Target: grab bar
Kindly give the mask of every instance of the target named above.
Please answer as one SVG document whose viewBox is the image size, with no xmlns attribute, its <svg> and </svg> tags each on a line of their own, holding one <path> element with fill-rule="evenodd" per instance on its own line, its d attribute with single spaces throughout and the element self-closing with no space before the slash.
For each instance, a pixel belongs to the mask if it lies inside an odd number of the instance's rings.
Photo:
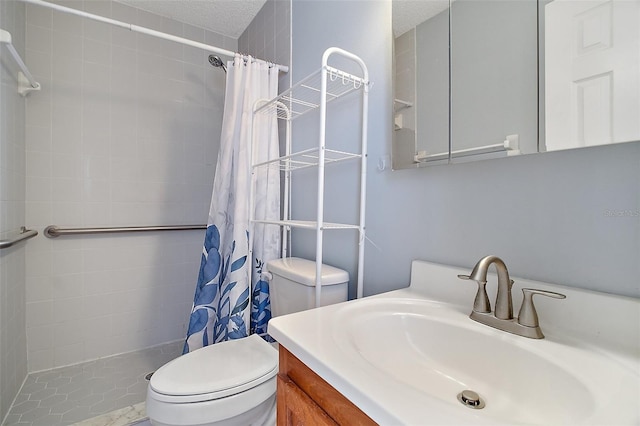
<svg viewBox="0 0 640 426">
<path fill-rule="evenodd" d="M 54 238 L 59 236 L 72 235 L 98 234 L 134 232 L 157 231 L 167 231 L 190 230 L 195 230 L 206 229 L 207 225 L 184 225 L 162 226 L 150 226 L 128 227 L 111 227 L 89 228 L 61 228 L 51 224 L 44 229 L 44 235 L 49 238 Z"/>
<path fill-rule="evenodd" d="M 5 240 L 0 240 L 0 249 L 8 248 L 21 241 L 32 238 L 38 235 L 38 231 L 32 230 L 27 230 L 24 226 L 20 228 L 20 232 L 16 238 Z"/>
</svg>

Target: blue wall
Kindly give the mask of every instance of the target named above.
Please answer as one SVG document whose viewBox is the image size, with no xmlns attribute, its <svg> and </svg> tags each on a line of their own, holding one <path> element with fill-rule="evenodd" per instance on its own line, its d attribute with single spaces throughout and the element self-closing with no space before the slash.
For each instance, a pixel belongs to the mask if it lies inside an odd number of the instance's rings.
<svg viewBox="0 0 640 426">
<path fill-rule="evenodd" d="M 411 259 L 421 259 L 471 268 L 480 257 L 489 254 L 501 256 L 510 268 L 512 275 L 640 298 L 640 142 L 410 170 L 377 172 L 377 158 L 390 152 L 391 126 L 392 37 L 390 1 L 320 1 L 292 0 L 292 70 L 294 83 L 319 67 L 322 53 L 327 47 L 338 46 L 357 54 L 367 63 L 374 86 L 370 95 L 367 213 L 367 235 L 379 248 L 367 242 L 365 264 L 365 295 L 374 294 L 408 285 Z M 354 221 L 356 216 L 357 173 L 343 164 L 327 168 L 326 220 Z M 325 232 L 325 262 L 348 270 L 354 279 L 357 237 L 344 231 Z M 343 140 L 356 139 L 359 124 L 354 116 L 359 100 L 350 98 L 331 106 L 329 142 L 343 147 Z M 315 211 L 315 176 L 311 171 L 295 173 L 292 210 L 299 218 L 311 218 Z M 299 149 L 315 143 L 316 114 L 294 121 L 294 146 Z M 315 255 L 315 235 L 308 231 L 295 231 L 293 245 L 295 255 L 311 258 Z M 630 210 L 630 215 L 614 218 L 611 213 Z"/>
</svg>

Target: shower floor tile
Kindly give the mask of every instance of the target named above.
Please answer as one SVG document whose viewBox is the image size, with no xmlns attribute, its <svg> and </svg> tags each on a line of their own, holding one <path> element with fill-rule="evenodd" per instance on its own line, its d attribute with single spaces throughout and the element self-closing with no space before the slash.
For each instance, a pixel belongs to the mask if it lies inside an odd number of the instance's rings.
<svg viewBox="0 0 640 426">
<path fill-rule="evenodd" d="M 183 342 L 179 341 L 156 347 L 79 364 L 31 374 L 27 378 L 5 420 L 3 426 L 23 425 L 28 426 L 44 425 L 48 426 L 69 425 L 143 402 L 146 396 L 147 382 L 145 376 L 181 354 Z"/>
</svg>

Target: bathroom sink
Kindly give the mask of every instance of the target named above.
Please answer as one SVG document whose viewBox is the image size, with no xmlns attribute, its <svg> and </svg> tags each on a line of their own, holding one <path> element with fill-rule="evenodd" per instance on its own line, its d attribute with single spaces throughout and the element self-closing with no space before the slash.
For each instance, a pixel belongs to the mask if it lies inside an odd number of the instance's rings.
<svg viewBox="0 0 640 426">
<path fill-rule="evenodd" d="M 493 422 L 539 424 L 574 424 L 599 423 L 598 418 L 607 423 L 632 423 L 637 420 L 640 377 L 632 370 L 606 356 L 581 347 L 577 344 L 559 344 L 553 341 L 553 334 L 542 340 L 533 340 L 499 331 L 470 320 L 468 314 L 455 306 L 433 301 L 401 298 L 364 300 L 357 304 L 346 305 L 334 315 L 336 333 L 334 337 L 341 351 L 364 369 L 388 383 L 397 382 L 454 408 Z M 456 398 L 462 390 L 471 390 L 477 393 L 486 406 L 478 411 L 464 405 Z M 619 417 L 599 416 L 603 408 Z"/>
<path fill-rule="evenodd" d="M 410 287 L 357 300 L 274 318 L 269 322 L 269 332 L 275 339 L 380 425 L 499 425 L 639 425 L 640 418 L 640 300 L 518 278 L 514 278 L 513 305 L 516 310 L 522 301 L 521 288 L 533 288 L 565 294 L 567 299 L 550 301 L 540 298 L 536 305 L 545 339 L 531 339 L 493 328 L 469 319 L 477 287 L 456 278 L 460 274 L 469 273 L 465 269 L 419 261 L 413 261 Z M 474 391 L 485 404 L 483 408 L 472 408 L 459 401 L 458 396 L 463 391 Z M 492 301 L 496 290 L 496 276 L 490 276 L 486 287 Z"/>
</svg>

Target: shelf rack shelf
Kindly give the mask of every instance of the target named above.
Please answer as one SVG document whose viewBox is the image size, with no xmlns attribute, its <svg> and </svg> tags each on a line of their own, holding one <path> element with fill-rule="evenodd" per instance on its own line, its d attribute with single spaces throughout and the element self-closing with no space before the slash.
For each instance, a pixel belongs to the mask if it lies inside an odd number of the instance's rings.
<svg viewBox="0 0 640 426">
<path fill-rule="evenodd" d="M 368 79 L 350 74 L 325 64 L 325 65 L 278 96 L 256 109 L 254 113 L 271 114 L 276 114 L 279 119 L 293 120 L 321 106 L 323 95 L 322 85 L 324 79 L 326 86 L 326 103 L 330 102 L 364 87 L 368 90 L 369 83 Z M 284 103 L 288 108 L 282 108 Z"/>
<path fill-rule="evenodd" d="M 276 165 L 281 171 L 285 172 L 318 166 L 320 159 L 319 148 L 316 147 L 281 157 L 276 159 L 253 165 L 254 168 L 266 167 Z M 361 158 L 361 154 L 347 152 L 329 149 L 325 149 L 324 165 L 354 159 Z"/>
<path fill-rule="evenodd" d="M 318 221 L 287 220 L 276 221 L 260 220 L 253 220 L 253 223 L 267 224 L 290 227 L 293 228 L 309 229 L 318 230 Z M 357 229 L 355 230 L 359 229 L 359 225 L 354 225 L 337 223 L 324 222 L 320 225 L 322 230 Z"/>
<path fill-rule="evenodd" d="M 316 307 L 320 306 L 322 283 L 321 269 L 323 261 L 323 231 L 328 230 L 357 230 L 360 235 L 357 266 L 357 298 L 363 297 L 366 182 L 368 93 L 371 86 L 366 65 L 358 56 L 341 49 L 333 47 L 324 51 L 321 68 L 272 100 L 259 101 L 254 108 L 254 114 L 269 114 L 287 122 L 286 131 L 286 151 L 284 156 L 276 159 L 252 165 L 252 174 L 262 167 L 275 167 L 284 172 L 284 220 L 258 220 L 254 218 L 252 209 L 250 220 L 251 224 L 269 224 L 283 227 L 283 257 L 287 254 L 287 237 L 292 228 L 316 230 Z M 360 184 L 359 199 L 359 219 L 357 224 L 328 223 L 324 221 L 324 183 L 325 165 L 344 161 L 360 159 Z M 362 127 L 359 154 L 326 148 L 327 103 L 354 92 L 360 92 L 361 96 Z M 316 221 L 291 220 L 289 197 L 291 189 L 291 175 L 293 171 L 312 167 L 317 167 L 317 208 Z M 291 153 L 291 121 L 314 110 L 319 110 L 318 146 L 298 152 Z M 328 59 L 334 55 L 349 59 L 359 65 L 362 72 L 360 76 L 349 73 L 328 65 Z M 253 193 L 250 193 L 250 206 L 253 199 Z"/>
</svg>

